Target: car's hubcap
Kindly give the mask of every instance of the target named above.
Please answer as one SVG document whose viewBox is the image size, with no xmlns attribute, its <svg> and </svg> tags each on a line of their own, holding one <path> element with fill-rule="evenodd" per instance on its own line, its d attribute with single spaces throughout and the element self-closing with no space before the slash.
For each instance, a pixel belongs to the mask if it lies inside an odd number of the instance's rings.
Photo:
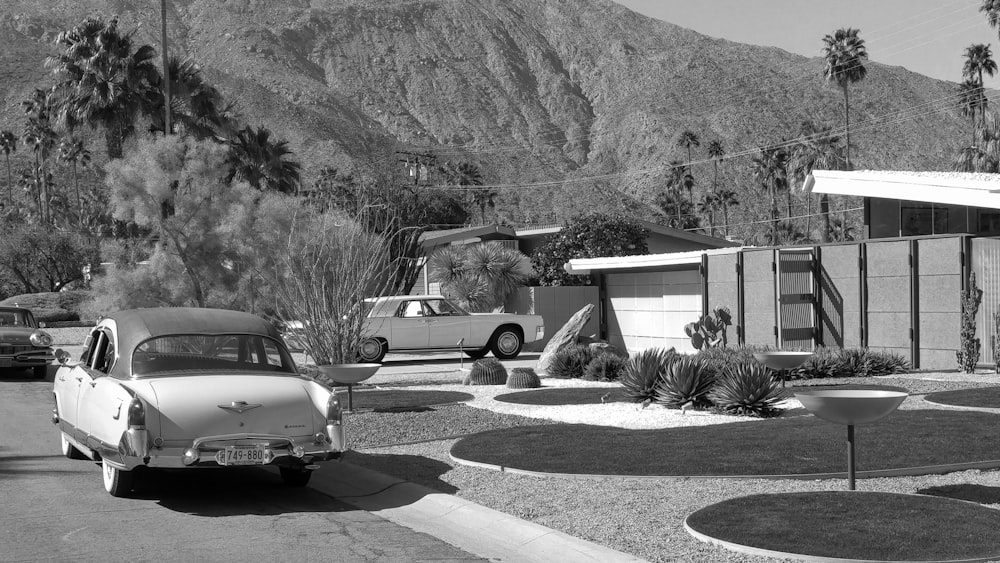
<svg viewBox="0 0 1000 563">
<path fill-rule="evenodd" d="M 507 354 L 513 353 L 517 348 L 518 339 L 516 335 L 506 332 L 501 334 L 497 344 L 502 353 Z"/>
<path fill-rule="evenodd" d="M 371 340 L 365 340 L 362 345 L 362 356 L 367 359 L 376 357 L 381 349 L 381 345 L 379 342 Z"/>
</svg>

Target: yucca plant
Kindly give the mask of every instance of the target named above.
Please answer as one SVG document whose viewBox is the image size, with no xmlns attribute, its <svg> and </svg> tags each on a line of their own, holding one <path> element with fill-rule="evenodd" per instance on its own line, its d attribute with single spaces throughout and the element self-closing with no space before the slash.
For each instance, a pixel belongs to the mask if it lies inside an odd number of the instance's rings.
<svg viewBox="0 0 1000 563">
<path fill-rule="evenodd" d="M 581 378 L 584 374 L 584 370 L 591 360 L 593 355 L 588 346 L 576 344 L 566 347 L 559 350 L 554 354 L 551 362 L 546 372 L 548 376 L 559 378 Z"/>
<path fill-rule="evenodd" d="M 625 367 L 626 363 L 625 359 L 615 354 L 609 353 L 597 353 L 584 369 L 583 379 L 594 381 L 617 381 Z"/>
<path fill-rule="evenodd" d="M 715 385 L 709 394 L 709 398 L 714 405 L 726 413 L 747 416 L 768 417 L 777 416 L 782 410 L 776 406 L 783 398 L 781 384 L 764 365 L 753 361 L 747 361 L 728 366 L 717 380 Z"/>
<path fill-rule="evenodd" d="M 682 356 L 676 356 L 670 360 L 656 384 L 654 393 L 656 402 L 672 408 L 679 408 L 689 403 L 695 407 L 702 407 L 710 405 L 708 394 L 716 380 L 715 373 L 711 368 L 696 357 Z"/>
<path fill-rule="evenodd" d="M 907 372 L 910 368 L 909 362 L 901 356 L 890 352 L 868 350 L 869 373 L 873 376 L 887 375 Z"/>
<path fill-rule="evenodd" d="M 650 402 L 655 398 L 656 384 L 671 358 L 676 355 L 675 349 L 650 348 L 634 355 L 628 360 L 622 373 L 620 379 L 626 397 L 635 402 Z"/>
</svg>

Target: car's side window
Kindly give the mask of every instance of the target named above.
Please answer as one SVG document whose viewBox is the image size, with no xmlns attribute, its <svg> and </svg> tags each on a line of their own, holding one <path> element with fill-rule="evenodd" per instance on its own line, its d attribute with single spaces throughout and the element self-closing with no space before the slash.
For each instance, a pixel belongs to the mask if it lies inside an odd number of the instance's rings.
<svg viewBox="0 0 1000 563">
<path fill-rule="evenodd" d="M 103 373 L 109 373 L 115 359 L 115 354 L 114 345 L 108 333 L 101 330 L 91 357 L 90 367 Z"/>
<path fill-rule="evenodd" d="M 95 352 L 100 340 L 100 331 L 95 329 L 88 334 L 84 344 L 84 350 L 80 358 L 80 362 L 84 365 L 89 366 L 91 365 L 91 360 L 94 356 Z"/>
<path fill-rule="evenodd" d="M 419 317 L 424 316 L 422 305 L 420 301 L 409 301 L 406 305 L 404 310 L 402 316 L 408 318 Z"/>
</svg>

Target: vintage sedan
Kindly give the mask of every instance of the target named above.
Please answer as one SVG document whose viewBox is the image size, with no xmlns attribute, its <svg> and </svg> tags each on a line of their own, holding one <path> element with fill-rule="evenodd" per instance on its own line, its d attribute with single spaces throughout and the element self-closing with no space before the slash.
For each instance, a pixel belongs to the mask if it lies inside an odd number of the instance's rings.
<svg viewBox="0 0 1000 563">
<path fill-rule="evenodd" d="M 35 378 L 41 379 L 46 376 L 49 364 L 55 359 L 51 346 L 53 338 L 39 326 L 30 310 L 25 308 L 4 306 L 0 308 L 0 369 L 30 369 Z"/>
<path fill-rule="evenodd" d="M 366 336 L 360 345 L 359 361 L 380 363 L 387 352 L 400 352 L 461 350 L 470 357 L 479 358 L 490 352 L 499 359 L 511 359 L 518 356 L 524 344 L 544 338 L 544 322 L 541 316 L 503 313 L 469 313 L 450 300 L 440 295 L 407 295 L 365 299 L 365 305 L 368 310 L 366 321 Z"/>
<path fill-rule="evenodd" d="M 185 308 L 123 310 L 102 319 L 90 333 L 80 360 L 70 361 L 66 352 L 56 351 L 61 364 L 55 375 L 53 420 L 59 427 L 63 455 L 75 459 L 89 459 L 101 463 L 105 489 L 114 496 L 129 495 L 137 471 L 152 468 L 218 468 L 253 465 L 275 465 L 286 484 L 304 487 L 318 463 L 338 458 L 347 446 L 339 395 L 317 382 L 300 374 L 275 326 L 257 316 L 237 311 Z"/>
</svg>

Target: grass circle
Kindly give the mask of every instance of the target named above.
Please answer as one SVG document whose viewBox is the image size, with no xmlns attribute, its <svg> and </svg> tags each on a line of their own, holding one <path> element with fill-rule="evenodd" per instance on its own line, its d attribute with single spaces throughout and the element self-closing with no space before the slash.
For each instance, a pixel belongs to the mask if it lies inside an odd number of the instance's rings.
<svg viewBox="0 0 1000 563">
<path fill-rule="evenodd" d="M 450 454 L 457 460 L 510 469 L 565 474 L 643 476 L 771 476 L 829 474 L 843 475 L 846 471 L 846 427 L 819 420 L 812 415 L 747 422 L 650 430 L 637 430 L 578 424 L 525 426 L 487 431 L 463 438 L 454 444 Z M 898 411 L 876 423 L 856 427 L 856 466 L 861 478 L 868 471 L 886 471 L 949 464 L 972 464 L 1000 460 L 996 437 L 997 415 L 979 412 L 940 410 L 908 410 Z M 917 470 L 907 474 L 942 473 L 952 469 Z"/>
<path fill-rule="evenodd" d="M 621 388 L 595 387 L 581 388 L 577 387 L 571 388 L 552 388 L 510 393 L 494 396 L 495 400 L 508 403 L 528 405 L 549 406 L 597 404 L 628 401 Z"/>
<path fill-rule="evenodd" d="M 466 401 L 474 398 L 471 394 L 453 391 L 386 389 L 360 390 L 354 392 L 353 401 L 355 409 L 372 410 L 378 412 L 393 412 L 429 408 L 429 407 Z"/>
<path fill-rule="evenodd" d="M 940 392 L 928 394 L 925 398 L 928 402 L 946 405 L 982 408 L 995 408 L 1000 409 L 1000 387 L 989 387 L 987 388 L 977 388 Z"/>
<path fill-rule="evenodd" d="M 775 557 L 794 555 L 876 561 L 936 561 L 981 560 L 1000 558 L 1000 511 L 959 500 L 921 495 L 848 491 L 812 492 L 751 495 L 720 502 L 692 513 L 684 523 L 693 534 L 722 542 L 728 549 L 750 553 L 746 548 L 774 552 Z M 957 525 L 942 526 L 942 522 L 953 522 Z"/>
</svg>

